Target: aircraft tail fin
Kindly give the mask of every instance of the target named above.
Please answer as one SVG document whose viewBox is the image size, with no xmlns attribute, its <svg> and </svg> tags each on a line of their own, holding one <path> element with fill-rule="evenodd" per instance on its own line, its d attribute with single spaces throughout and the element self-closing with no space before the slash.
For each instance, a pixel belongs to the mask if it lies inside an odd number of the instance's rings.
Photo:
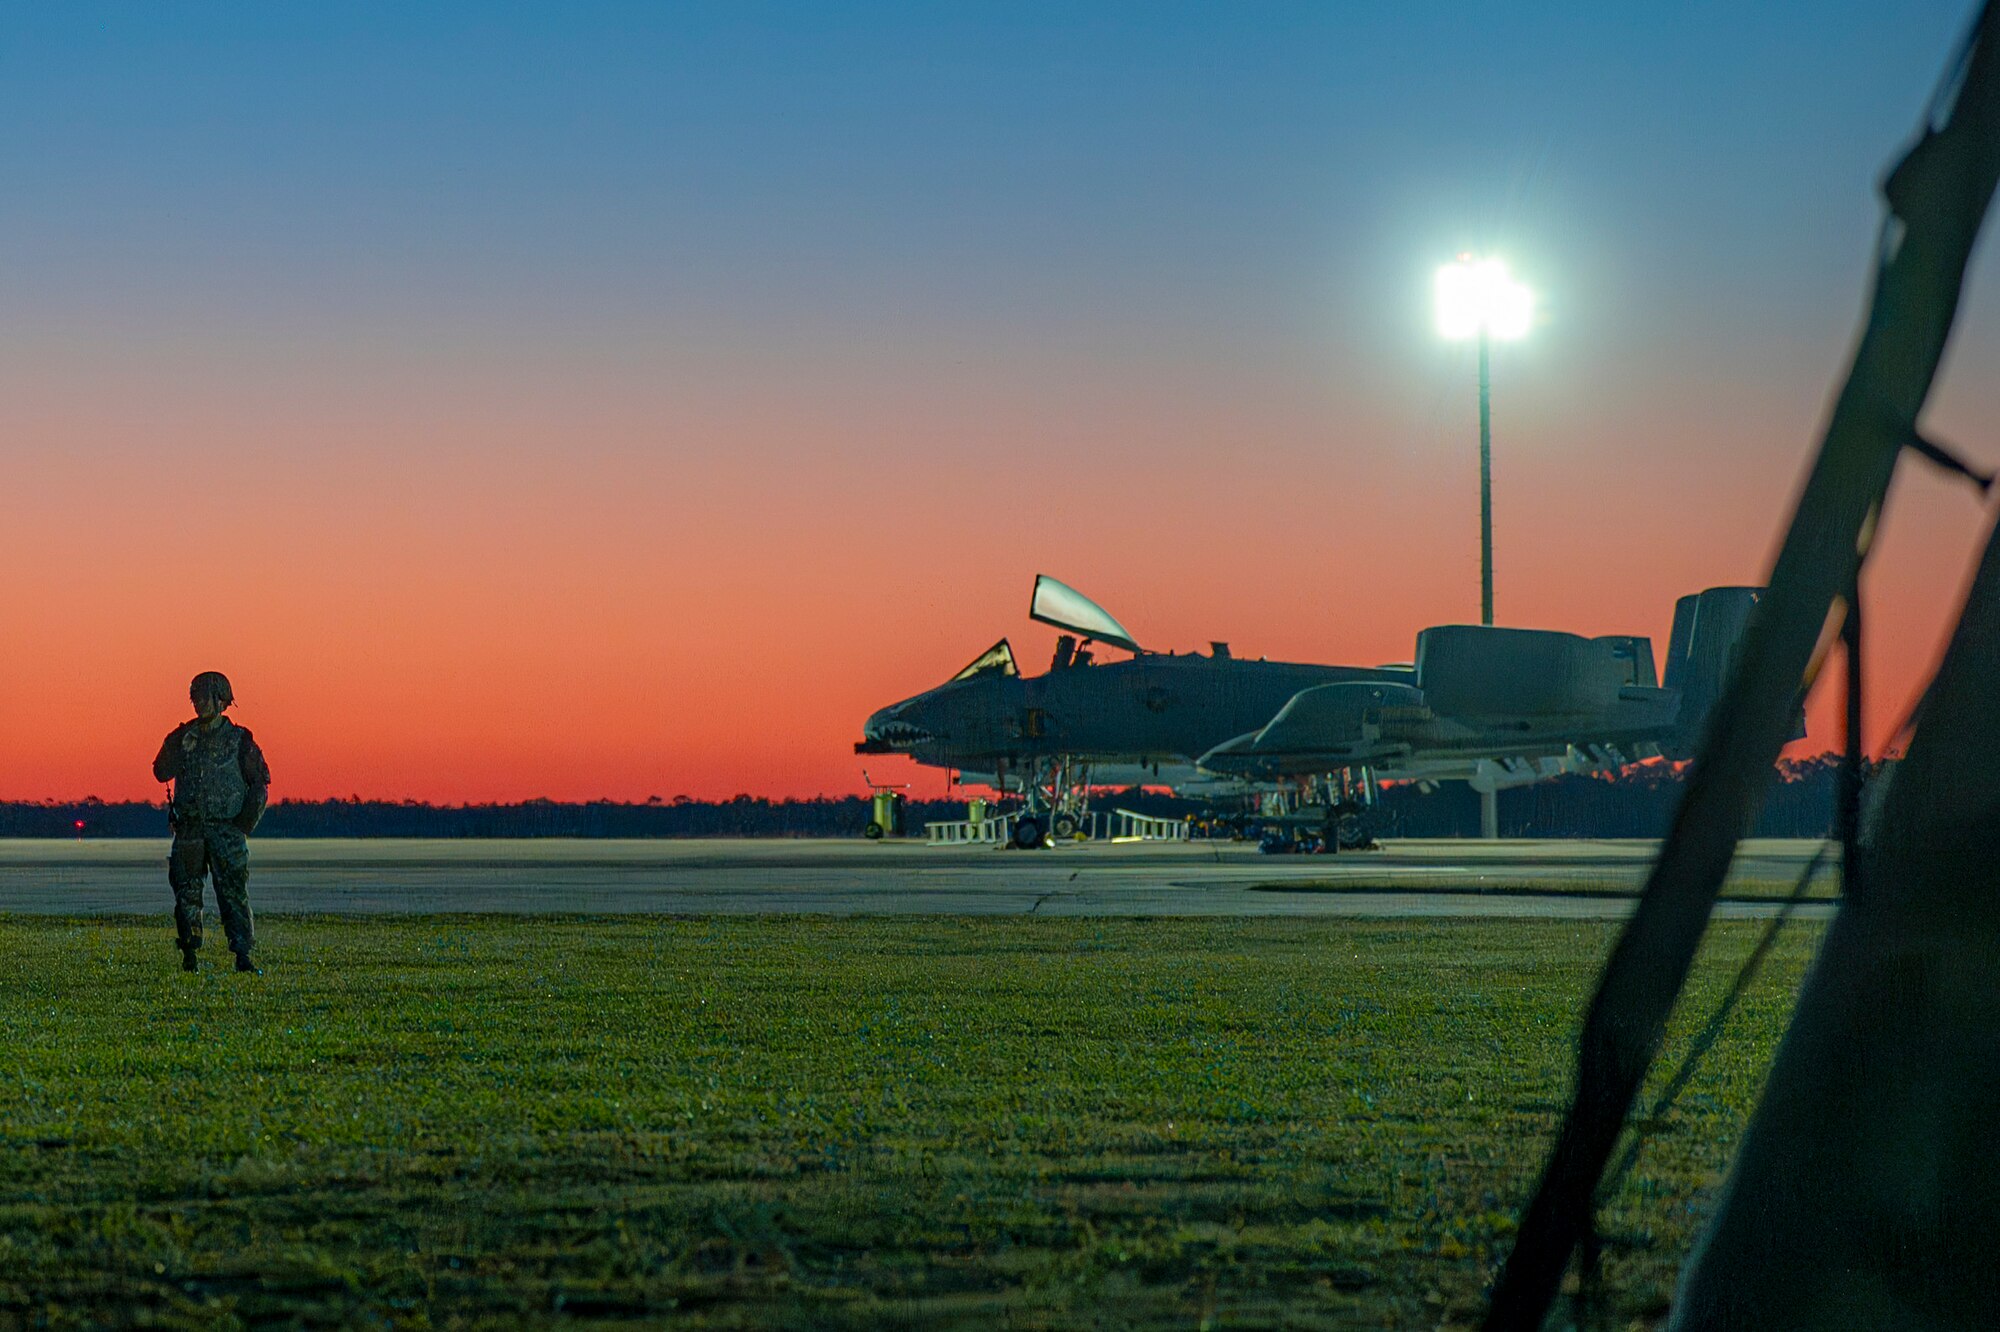
<svg viewBox="0 0 2000 1332">
<path fill-rule="evenodd" d="M 1760 587 L 1717 587 L 1680 597 L 1676 603 L 1662 684 L 1682 692 L 1676 722 L 1679 746 L 1691 752 L 1698 744 L 1708 712 L 1721 695 L 1736 661 L 1745 630 L 1764 589 Z"/>
</svg>

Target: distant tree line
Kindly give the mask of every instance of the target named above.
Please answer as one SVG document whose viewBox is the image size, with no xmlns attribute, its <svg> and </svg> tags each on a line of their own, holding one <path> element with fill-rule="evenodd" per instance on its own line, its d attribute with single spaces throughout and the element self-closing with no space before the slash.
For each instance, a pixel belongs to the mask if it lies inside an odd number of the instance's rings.
<svg viewBox="0 0 2000 1332">
<path fill-rule="evenodd" d="M 740 795 L 716 802 L 679 797 L 642 803 L 526 801 L 521 803 L 452 805 L 368 800 L 281 801 L 272 806 L 259 830 L 259 837 L 541 838 L 856 837 L 870 820 L 870 801 L 856 796 L 777 800 Z M 1685 767 L 1655 762 L 1611 776 L 1568 776 L 1499 793 L 1502 835 L 1520 837 L 1651 837 L 1663 834 L 1685 779 Z M 0 837 L 164 837 L 168 832 L 164 807 L 146 802 L 106 802 L 92 798 L 77 802 L 0 802 Z M 1830 830 L 1839 762 L 1828 755 L 1781 764 L 1750 836 L 1824 836 Z M 1380 808 L 1386 835 L 1410 837 L 1476 836 L 1478 828 L 1478 798 L 1464 783 L 1450 782 L 1427 793 L 1408 783 L 1385 789 Z M 1211 805 L 1135 790 L 1099 795 L 1096 805 L 1168 817 L 1198 816 L 1211 811 Z M 913 800 L 906 805 L 906 827 L 920 837 L 925 823 L 965 817 L 963 801 Z"/>
<path fill-rule="evenodd" d="M 1568 776 L 1499 792 L 1499 822 L 1502 836 L 1561 838 L 1640 838 L 1664 836 L 1685 783 L 1688 766 L 1653 762 L 1609 776 Z M 1839 757 L 1828 754 L 1807 759 L 1781 761 L 1753 826 L 1744 835 L 1762 837 L 1821 837 L 1831 834 L 1840 765 Z M 1466 784 L 1454 781 L 1426 795 L 1406 784 L 1384 791 L 1382 804 L 1391 837 L 1476 837 L 1479 826 L 1478 796 Z M 1871 762 L 1867 776 L 1871 779 L 1884 765 Z"/>
<path fill-rule="evenodd" d="M 719 802 L 688 799 L 639 803 L 608 801 L 566 802 L 538 799 L 515 803 L 444 805 L 349 798 L 318 801 L 281 800 L 271 805 L 257 831 L 257 837 L 542 838 L 832 837 L 858 835 L 871 816 L 868 798 L 850 796 L 781 801 L 740 795 Z M 170 834 L 164 805 L 145 802 L 107 802 L 91 799 L 80 802 L 0 802 L 0 837 L 163 837 Z M 963 802 L 928 801 L 909 804 L 908 825 L 920 834 L 923 821 L 965 817 Z"/>
</svg>

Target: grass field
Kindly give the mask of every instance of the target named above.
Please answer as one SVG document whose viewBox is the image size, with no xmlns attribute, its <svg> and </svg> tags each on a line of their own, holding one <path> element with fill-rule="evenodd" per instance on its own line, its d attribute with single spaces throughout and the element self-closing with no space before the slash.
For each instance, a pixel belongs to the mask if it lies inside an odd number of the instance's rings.
<svg viewBox="0 0 2000 1332">
<path fill-rule="evenodd" d="M 481 918 L 268 919 L 262 978 L 213 969 L 181 975 L 164 920 L 0 919 L 0 1325 L 507 1325 L 1179 1327 L 1457 1327 L 1471 1322 L 1566 1096 L 1574 1019 L 1611 934 L 1599 923 L 797 918 L 555 920 Z M 1614 1326 L 1656 1318 L 1756 1091 L 1818 931 L 1796 925 L 1604 1218 Z M 1680 1025 L 1698 1026 L 1761 926 L 1718 924 Z"/>
</svg>

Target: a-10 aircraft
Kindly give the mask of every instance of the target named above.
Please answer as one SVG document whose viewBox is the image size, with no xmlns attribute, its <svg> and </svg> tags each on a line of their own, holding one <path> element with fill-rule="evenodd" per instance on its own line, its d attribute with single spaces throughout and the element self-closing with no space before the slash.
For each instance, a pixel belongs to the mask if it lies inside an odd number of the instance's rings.
<svg viewBox="0 0 2000 1332">
<path fill-rule="evenodd" d="M 899 753 L 1026 796 L 1015 839 L 1024 846 L 1073 827 L 1092 786 L 1139 780 L 1190 794 L 1300 792 L 1328 817 L 1328 850 L 1339 844 L 1330 820 L 1372 800 L 1377 782 L 1467 780 L 1481 795 L 1483 832 L 1494 835 L 1495 792 L 1564 773 L 1596 771 L 1691 749 L 1761 589 L 1726 586 L 1683 597 L 1676 606 L 1663 683 L 1656 672 L 1650 638 L 1624 635 L 1587 638 L 1558 631 L 1462 625 L 1437 626 L 1419 633 L 1415 663 L 1364 668 L 1238 659 L 1220 642 L 1206 655 L 1147 652 L 1113 617 L 1075 590 L 1046 575 L 1037 577 L 1029 617 L 1064 630 L 1048 673 L 1024 678 L 1004 638 L 944 684 L 879 711 L 866 721 L 859 753 Z M 1097 662 L 1093 643 L 1131 654 L 1121 661 Z M 1365 841 L 1366 831 L 1350 821 L 1350 840 Z"/>
</svg>

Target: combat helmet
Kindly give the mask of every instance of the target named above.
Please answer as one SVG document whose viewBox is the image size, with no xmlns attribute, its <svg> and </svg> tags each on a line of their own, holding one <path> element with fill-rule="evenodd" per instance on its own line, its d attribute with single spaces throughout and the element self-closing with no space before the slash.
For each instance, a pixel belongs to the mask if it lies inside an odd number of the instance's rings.
<svg viewBox="0 0 2000 1332">
<path fill-rule="evenodd" d="M 234 704 L 233 689 L 226 675 L 218 671 L 205 671 L 195 676 L 191 682 L 189 692 L 191 700 L 200 698 L 204 693 L 213 692 L 219 694 L 222 704 L 225 708 Z"/>
</svg>

